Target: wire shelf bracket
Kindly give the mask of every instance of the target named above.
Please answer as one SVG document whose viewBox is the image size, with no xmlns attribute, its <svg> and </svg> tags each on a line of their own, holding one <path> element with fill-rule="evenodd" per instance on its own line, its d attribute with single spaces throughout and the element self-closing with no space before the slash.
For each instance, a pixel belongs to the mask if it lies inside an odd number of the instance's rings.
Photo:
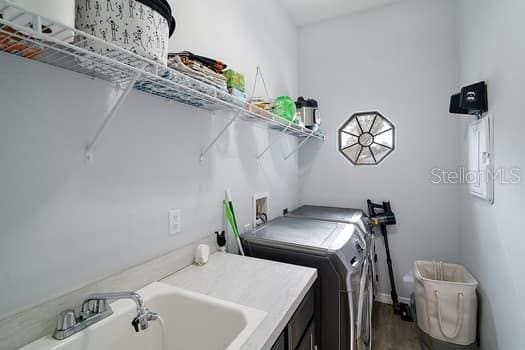
<svg viewBox="0 0 525 350">
<path fill-rule="evenodd" d="M 285 155 L 284 159 L 287 160 L 292 156 L 297 153 L 312 136 L 313 135 L 308 135 L 305 139 L 301 141 L 299 145 L 290 153 L 286 156 Z"/>
<path fill-rule="evenodd" d="M 224 127 L 215 137 L 201 152 L 200 157 L 200 161 L 203 162 L 205 158 L 205 156 L 210 150 L 218 141 L 222 136 L 230 127 L 237 119 L 241 114 L 241 110 L 238 110 L 234 115 L 227 123 Z"/>
<path fill-rule="evenodd" d="M 280 140 L 280 136 L 282 135 L 276 135 L 273 139 L 268 145 L 261 153 L 257 155 L 257 160 L 259 160 Z M 288 125 L 283 131 L 285 134 L 288 129 L 289 129 L 290 125 Z"/>
<path fill-rule="evenodd" d="M 102 124 L 95 135 L 91 142 L 86 146 L 85 150 L 84 155 L 87 160 L 91 162 L 94 160 L 94 149 L 108 127 L 113 120 L 124 103 L 126 99 L 133 89 L 136 83 L 140 78 L 142 76 L 142 72 L 138 71 L 132 79 L 132 80 L 128 82 L 125 88 L 121 93 L 119 97 L 114 102 Z"/>
</svg>

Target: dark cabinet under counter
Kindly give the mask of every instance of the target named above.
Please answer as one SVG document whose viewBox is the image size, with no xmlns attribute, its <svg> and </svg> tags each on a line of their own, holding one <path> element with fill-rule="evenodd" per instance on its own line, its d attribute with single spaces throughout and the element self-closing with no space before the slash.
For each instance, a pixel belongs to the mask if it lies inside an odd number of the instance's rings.
<svg viewBox="0 0 525 350">
<path fill-rule="evenodd" d="M 314 293 L 312 288 L 304 298 L 280 336 L 272 348 L 272 350 L 317 350 L 315 340 L 314 299 Z"/>
<path fill-rule="evenodd" d="M 318 348 L 315 341 L 315 322 L 312 320 L 303 337 L 296 350 L 317 350 Z"/>
</svg>

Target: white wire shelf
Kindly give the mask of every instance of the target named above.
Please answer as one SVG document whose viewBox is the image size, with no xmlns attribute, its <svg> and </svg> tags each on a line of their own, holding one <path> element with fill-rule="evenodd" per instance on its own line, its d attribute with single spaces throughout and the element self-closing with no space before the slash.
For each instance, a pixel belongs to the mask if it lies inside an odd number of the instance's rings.
<svg viewBox="0 0 525 350">
<path fill-rule="evenodd" d="M 183 73 L 143 57 L 83 32 L 60 24 L 17 7 L 4 0 L 0 0 L 0 39 L 0 51 L 103 80 L 122 87 L 132 83 L 134 89 L 145 93 L 210 111 L 229 110 L 236 112 L 236 116 L 248 120 L 267 124 L 271 128 L 279 130 L 295 136 L 324 140 L 324 135 L 288 121 L 275 114 L 250 105 L 245 101 L 232 95 L 210 84 L 193 78 Z M 93 53 L 91 46 L 95 41 L 100 49 Z"/>
</svg>

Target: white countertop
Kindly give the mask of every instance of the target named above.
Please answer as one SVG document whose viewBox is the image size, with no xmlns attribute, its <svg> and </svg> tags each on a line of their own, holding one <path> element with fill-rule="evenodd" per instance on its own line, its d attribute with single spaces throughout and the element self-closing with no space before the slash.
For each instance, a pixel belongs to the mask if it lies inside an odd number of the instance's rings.
<svg viewBox="0 0 525 350">
<path fill-rule="evenodd" d="M 316 269 L 223 253 L 216 253 L 211 255 L 208 263 L 203 266 L 192 265 L 162 280 L 164 282 L 182 288 L 267 312 L 266 317 L 242 347 L 243 350 L 271 349 L 273 345 L 297 308 L 317 278 L 317 273 Z"/>
</svg>

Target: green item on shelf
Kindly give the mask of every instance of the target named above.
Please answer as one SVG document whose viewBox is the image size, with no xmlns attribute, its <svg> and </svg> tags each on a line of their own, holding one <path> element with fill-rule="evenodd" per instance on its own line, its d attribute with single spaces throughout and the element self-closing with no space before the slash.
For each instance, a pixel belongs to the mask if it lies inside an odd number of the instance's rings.
<svg viewBox="0 0 525 350">
<path fill-rule="evenodd" d="M 296 116 L 297 111 L 295 103 L 289 96 L 279 96 L 275 101 L 273 109 L 274 113 L 287 120 L 291 122 L 295 122 Z"/>
<path fill-rule="evenodd" d="M 234 88 L 238 90 L 238 91 L 245 92 L 245 78 L 242 74 L 235 71 L 231 69 L 227 70 L 223 73 L 227 81 L 227 87 L 230 88 Z"/>
</svg>

